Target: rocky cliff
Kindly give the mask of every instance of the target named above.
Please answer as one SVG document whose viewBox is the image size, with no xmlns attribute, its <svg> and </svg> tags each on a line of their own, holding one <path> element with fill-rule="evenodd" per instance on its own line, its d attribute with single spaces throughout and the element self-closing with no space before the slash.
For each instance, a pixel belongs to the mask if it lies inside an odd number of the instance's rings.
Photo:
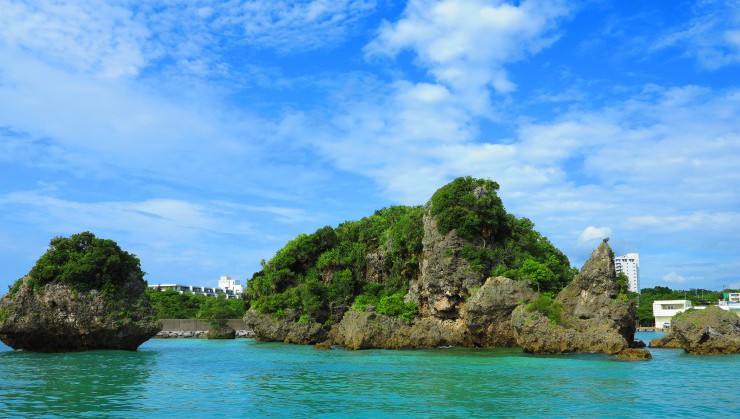
<svg viewBox="0 0 740 419">
<path fill-rule="evenodd" d="M 145 294 L 145 282 L 135 278 L 121 286 L 117 295 L 106 295 L 101 290 L 77 291 L 65 284 L 51 283 L 36 289 L 30 285 L 28 276 L 13 294 L 7 294 L 0 301 L 0 340 L 12 348 L 40 352 L 65 352 L 104 349 L 136 350 L 141 344 L 158 333 L 160 326 Z"/>
<path fill-rule="evenodd" d="M 329 337 L 331 343 L 341 345 L 349 349 L 361 349 L 378 348 L 389 349 L 422 348 L 454 346 L 459 347 L 510 347 L 516 345 L 510 319 L 511 313 L 517 305 L 532 298 L 534 293 L 528 286 L 528 282 L 519 282 L 506 278 L 490 278 L 467 299 L 459 304 L 459 310 L 445 312 L 441 317 L 430 314 L 421 315 L 407 323 L 396 318 L 376 313 L 373 308 L 362 312 L 353 310 L 346 313 L 339 324 L 332 327 Z M 433 311 L 421 309 L 427 314 Z"/>
<path fill-rule="evenodd" d="M 613 252 L 605 240 L 592 254 L 573 281 L 561 291 L 553 301 L 546 301 L 539 305 L 521 305 L 513 312 L 512 319 L 517 344 L 527 352 L 538 353 L 598 352 L 616 354 L 630 347 L 634 341 L 635 323 L 634 319 L 635 309 L 634 303 L 619 295 L 613 259 Z"/>
<path fill-rule="evenodd" d="M 730 312 L 715 306 L 711 306 L 701 310 L 692 310 L 676 315 L 671 322 L 671 330 L 661 338 L 653 340 L 650 344 L 650 348 L 681 348 L 693 355 L 718 354 L 735 354 L 740 353 L 740 317 Z"/>
</svg>

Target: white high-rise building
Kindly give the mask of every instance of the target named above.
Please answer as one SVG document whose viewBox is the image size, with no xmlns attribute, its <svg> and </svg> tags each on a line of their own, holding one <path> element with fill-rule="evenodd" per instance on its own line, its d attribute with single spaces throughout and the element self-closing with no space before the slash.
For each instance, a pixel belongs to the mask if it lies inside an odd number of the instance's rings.
<svg viewBox="0 0 740 419">
<path fill-rule="evenodd" d="M 614 261 L 617 274 L 624 273 L 628 276 L 628 290 L 632 292 L 639 292 L 639 253 L 629 253 L 622 256 L 615 257 Z"/>
<path fill-rule="evenodd" d="M 221 275 L 219 279 L 218 287 L 225 290 L 229 290 L 233 291 L 238 294 L 243 293 L 243 286 L 239 284 L 239 281 L 233 279 L 229 276 L 225 275 Z"/>
</svg>

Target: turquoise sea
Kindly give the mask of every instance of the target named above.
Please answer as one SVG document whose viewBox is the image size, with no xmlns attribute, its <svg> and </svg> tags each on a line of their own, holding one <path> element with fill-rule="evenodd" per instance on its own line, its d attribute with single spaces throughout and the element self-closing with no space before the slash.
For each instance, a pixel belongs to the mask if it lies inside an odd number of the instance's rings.
<svg viewBox="0 0 740 419">
<path fill-rule="evenodd" d="M 315 351 L 309 346 L 263 343 L 248 339 L 225 341 L 152 339 L 135 352 L 104 351 L 64 354 L 43 354 L 14 351 L 0 344 L 0 417 L 58 418 L 85 417 L 205 418 L 210 417 L 448 417 L 738 417 L 740 413 L 740 355 L 718 356 L 689 356 L 681 350 L 653 350 L 654 359 L 647 362 L 624 362 L 601 355 L 532 356 L 515 349 L 492 350 L 448 349 L 408 351 Z M 647 341 L 658 334 L 638 333 L 638 338 Z"/>
</svg>

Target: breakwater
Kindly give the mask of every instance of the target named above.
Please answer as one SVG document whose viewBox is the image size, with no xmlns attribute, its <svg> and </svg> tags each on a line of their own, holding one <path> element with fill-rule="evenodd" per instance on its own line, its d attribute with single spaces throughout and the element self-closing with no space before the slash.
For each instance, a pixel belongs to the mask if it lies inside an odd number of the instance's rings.
<svg viewBox="0 0 740 419">
<path fill-rule="evenodd" d="M 161 319 L 162 329 L 155 337 L 160 338 L 206 338 L 210 326 L 210 322 L 193 319 Z M 253 331 L 249 329 L 243 319 L 229 319 L 226 324 L 236 331 L 236 338 L 250 338 L 254 337 Z"/>
</svg>

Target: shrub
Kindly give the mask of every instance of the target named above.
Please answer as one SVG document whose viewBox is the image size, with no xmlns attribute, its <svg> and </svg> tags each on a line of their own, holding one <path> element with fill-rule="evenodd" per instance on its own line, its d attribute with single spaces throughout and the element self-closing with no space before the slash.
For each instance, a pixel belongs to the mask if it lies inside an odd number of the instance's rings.
<svg viewBox="0 0 740 419">
<path fill-rule="evenodd" d="M 543 294 L 528 304 L 525 309 L 529 312 L 533 312 L 536 311 L 546 316 L 553 324 L 560 324 L 562 321 L 563 305 L 558 301 L 554 300 L 548 295 Z"/>
<path fill-rule="evenodd" d="M 378 313 L 390 316 L 395 316 L 408 323 L 415 317 L 418 311 L 417 305 L 413 302 L 404 302 L 404 294 L 399 292 L 394 294 L 381 297 L 377 305 L 376 310 Z"/>
</svg>

